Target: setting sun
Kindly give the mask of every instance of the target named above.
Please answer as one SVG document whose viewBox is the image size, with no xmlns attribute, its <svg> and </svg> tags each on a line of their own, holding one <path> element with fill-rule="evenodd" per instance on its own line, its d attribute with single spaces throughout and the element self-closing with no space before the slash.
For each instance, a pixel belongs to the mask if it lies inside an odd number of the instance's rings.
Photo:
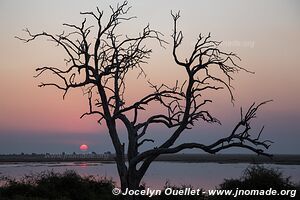
<svg viewBox="0 0 300 200">
<path fill-rule="evenodd" d="M 83 151 L 87 151 L 89 147 L 87 146 L 89 145 L 83 144 L 81 145 L 80 146 L 80 150 Z"/>
</svg>

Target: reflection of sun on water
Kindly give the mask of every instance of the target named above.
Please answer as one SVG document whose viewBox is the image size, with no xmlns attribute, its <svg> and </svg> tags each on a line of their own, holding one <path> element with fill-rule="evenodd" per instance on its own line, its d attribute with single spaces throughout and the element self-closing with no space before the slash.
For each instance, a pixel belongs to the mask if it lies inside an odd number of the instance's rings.
<svg viewBox="0 0 300 200">
<path fill-rule="evenodd" d="M 85 162 L 81 162 L 83 163 L 79 163 L 79 167 L 81 168 L 85 168 L 89 165 Z"/>
</svg>

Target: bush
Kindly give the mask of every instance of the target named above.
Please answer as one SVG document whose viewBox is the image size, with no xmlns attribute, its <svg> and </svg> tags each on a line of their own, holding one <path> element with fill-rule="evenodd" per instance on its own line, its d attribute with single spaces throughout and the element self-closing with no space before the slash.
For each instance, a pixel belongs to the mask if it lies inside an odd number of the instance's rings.
<svg viewBox="0 0 300 200">
<path fill-rule="evenodd" d="M 271 188 L 279 192 L 282 190 L 293 190 L 294 193 L 297 189 L 297 193 L 299 193 L 299 187 L 298 187 L 290 181 L 290 177 L 285 177 L 281 171 L 272 168 L 268 168 L 258 165 L 248 167 L 244 172 L 242 176 L 238 179 L 225 179 L 223 183 L 221 183 L 218 189 L 231 190 L 236 191 L 237 189 L 242 190 L 263 190 L 265 191 Z M 274 200 L 277 199 L 283 200 L 288 199 L 297 199 L 297 196 L 292 198 L 292 194 L 283 196 L 279 195 L 261 196 L 239 196 L 235 197 L 231 196 L 215 196 L 211 199 L 222 199 L 226 200 L 232 199 L 236 200 L 245 199 L 245 200 L 250 199 L 261 199 L 265 200 L 270 199 Z"/>
<path fill-rule="evenodd" d="M 111 191 L 114 187 L 114 183 L 112 181 L 105 178 L 97 179 L 91 176 L 87 177 L 82 177 L 73 171 L 66 171 L 63 173 L 56 173 L 52 171 L 47 171 L 41 173 L 23 177 L 22 179 L 17 181 L 13 179 L 6 178 L 1 180 L 6 183 L 0 188 L 0 199 L 27 200 L 85 200 L 94 200 L 99 199 L 108 200 L 113 199 Z"/>
<path fill-rule="evenodd" d="M 48 171 L 37 174 L 25 175 L 22 179 L 18 180 L 7 178 L 2 178 L 2 182 L 6 182 L 0 189 L 0 199 L 3 200 L 97 200 L 123 200 L 124 196 L 112 196 L 112 190 L 114 187 L 114 183 L 110 180 L 104 178 L 98 179 L 92 176 L 86 177 L 82 177 L 73 171 L 66 171 L 63 173 L 56 173 L 52 171 Z M 139 196 L 141 200 L 202 200 L 204 196 L 171 196 L 161 195 L 152 197 L 144 196 Z M 178 189 L 192 188 L 192 186 L 182 186 L 178 187 L 166 182 L 164 189 L 169 188 Z"/>
</svg>

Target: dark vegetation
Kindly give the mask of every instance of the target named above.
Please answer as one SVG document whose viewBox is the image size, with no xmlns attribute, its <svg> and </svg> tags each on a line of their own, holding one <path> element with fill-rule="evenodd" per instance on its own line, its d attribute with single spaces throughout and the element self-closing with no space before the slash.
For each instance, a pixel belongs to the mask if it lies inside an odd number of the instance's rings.
<svg viewBox="0 0 300 200">
<path fill-rule="evenodd" d="M 112 181 L 105 178 L 97 179 L 92 176 L 86 177 L 82 177 L 74 171 L 66 171 L 63 173 L 56 173 L 52 171 L 46 171 L 38 174 L 24 176 L 21 180 L 17 180 L 5 177 L 2 177 L 2 181 L 4 182 L 0 190 L 0 199 L 27 200 L 55 200 L 87 200 L 112 199 L 111 191 L 114 185 Z"/>
<path fill-rule="evenodd" d="M 2 184 L 0 188 L 0 199 L 3 200 L 95 200 L 122 199 L 122 196 L 114 196 L 111 192 L 115 185 L 111 179 L 103 178 L 98 178 L 93 176 L 83 177 L 72 171 L 66 171 L 63 173 L 56 173 L 52 171 L 47 171 L 37 174 L 27 175 L 19 180 L 12 179 L 7 177 L 1 177 Z M 291 182 L 289 177 L 285 177 L 280 171 L 271 168 L 267 168 L 257 165 L 248 167 L 240 178 L 236 179 L 226 179 L 219 185 L 218 189 L 229 189 L 236 190 L 237 188 L 242 189 L 246 189 L 267 190 L 271 188 L 279 191 L 283 189 L 292 190 L 296 190 L 299 194 L 299 186 Z M 141 195 L 141 199 L 166 200 L 186 199 L 193 200 L 202 200 L 206 199 L 210 200 L 227 199 L 280 199 L 300 199 L 297 195 L 294 198 L 289 195 L 283 196 L 265 196 L 261 197 L 257 196 L 238 196 L 240 197 L 227 196 L 170 196 L 162 195 L 149 198 Z M 165 188 L 172 188 L 176 189 L 191 188 L 191 186 L 176 186 L 166 183 Z"/>
<path fill-rule="evenodd" d="M 233 199 L 237 200 L 244 199 L 248 200 L 253 199 L 261 199 L 265 200 L 269 199 L 272 200 L 299 199 L 300 185 L 296 185 L 296 184 L 290 181 L 290 177 L 285 177 L 282 172 L 276 169 L 268 168 L 264 167 L 260 165 L 256 165 L 247 168 L 239 179 L 226 179 L 219 185 L 218 189 L 233 190 L 239 189 L 240 190 L 268 190 L 271 188 L 279 192 L 282 190 L 296 190 L 297 195 L 293 198 L 292 195 L 287 195 L 283 196 L 279 195 L 261 196 L 240 196 L 236 197 L 228 196 L 218 196 L 220 197 L 215 196 L 211 199 L 216 199 L 229 200 Z"/>
</svg>

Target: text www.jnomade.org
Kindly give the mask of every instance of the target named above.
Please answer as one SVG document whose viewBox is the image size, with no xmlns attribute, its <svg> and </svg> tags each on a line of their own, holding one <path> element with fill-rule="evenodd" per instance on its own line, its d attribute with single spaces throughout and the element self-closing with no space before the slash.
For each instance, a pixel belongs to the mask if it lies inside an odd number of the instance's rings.
<svg viewBox="0 0 300 200">
<path fill-rule="evenodd" d="M 118 188 L 114 188 L 112 191 L 113 195 L 117 195 L 142 196 L 148 196 L 150 197 L 160 195 L 173 196 L 171 195 L 178 196 L 198 196 L 202 195 L 215 196 L 231 196 L 235 197 L 242 196 L 279 196 L 277 195 L 284 196 L 295 197 L 296 195 L 296 190 L 279 190 L 279 191 L 271 188 L 267 190 L 252 189 L 250 190 L 244 190 L 236 188 L 235 190 L 226 190 L 216 189 L 204 191 L 205 190 L 188 188 L 181 189 L 167 188 L 163 190 L 160 190 L 147 188 L 143 190 L 129 190 L 128 188 L 123 192 Z"/>
</svg>

